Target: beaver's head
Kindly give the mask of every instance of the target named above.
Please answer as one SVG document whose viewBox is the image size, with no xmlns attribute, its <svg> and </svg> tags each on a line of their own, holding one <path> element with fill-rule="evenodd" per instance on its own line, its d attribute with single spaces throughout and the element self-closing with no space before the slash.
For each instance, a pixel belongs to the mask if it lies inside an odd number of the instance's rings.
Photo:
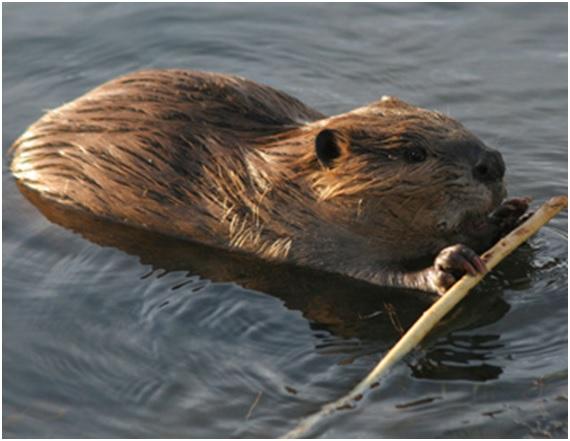
<svg viewBox="0 0 570 441">
<path fill-rule="evenodd" d="M 371 237 L 380 237 L 394 243 L 393 257 L 409 258 L 428 253 L 435 253 L 445 245 L 461 242 L 474 246 L 484 239 L 487 215 L 496 207 L 506 195 L 503 179 L 505 167 L 501 154 L 490 148 L 456 121 L 440 113 L 418 108 L 391 97 L 384 97 L 380 101 L 346 114 L 324 120 L 315 135 L 314 148 L 319 170 L 313 175 L 314 187 L 321 201 L 329 201 L 334 215 L 350 229 Z"/>
</svg>

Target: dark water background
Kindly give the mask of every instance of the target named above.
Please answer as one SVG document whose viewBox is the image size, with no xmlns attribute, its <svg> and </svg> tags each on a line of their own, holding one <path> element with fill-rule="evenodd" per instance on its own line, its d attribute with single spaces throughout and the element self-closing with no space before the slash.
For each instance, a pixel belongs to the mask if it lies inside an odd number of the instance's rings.
<svg viewBox="0 0 570 441">
<path fill-rule="evenodd" d="M 567 49 L 567 4 L 420 5 L 338 4 L 319 5 L 11 4 L 3 6 L 3 433 L 4 437 L 277 437 L 324 403 L 342 395 L 360 380 L 431 301 L 404 291 L 388 290 L 289 268 L 270 267 L 178 242 L 43 209 L 46 214 L 79 234 L 50 222 L 20 194 L 10 175 L 7 150 L 16 137 L 42 113 L 119 74 L 147 67 L 179 67 L 235 73 L 280 88 L 328 114 L 342 112 L 391 93 L 415 104 L 448 112 L 505 155 L 510 195 L 531 195 L 538 201 L 567 192 Z M 567 214 L 562 214 L 498 269 L 416 352 L 398 365 L 356 409 L 344 411 L 317 429 L 317 437 L 567 437 Z"/>
</svg>

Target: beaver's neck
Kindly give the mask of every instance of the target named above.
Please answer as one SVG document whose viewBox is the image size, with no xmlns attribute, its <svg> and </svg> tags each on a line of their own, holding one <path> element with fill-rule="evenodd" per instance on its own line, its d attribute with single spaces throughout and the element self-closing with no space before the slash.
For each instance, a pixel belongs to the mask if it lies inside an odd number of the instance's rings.
<svg viewBox="0 0 570 441">
<path fill-rule="evenodd" d="M 255 219 L 249 219 L 255 230 L 241 231 L 238 226 L 234 228 L 239 234 L 231 239 L 231 244 L 245 251 L 276 260 L 289 262 L 326 271 L 337 272 L 366 281 L 378 283 L 385 277 L 387 263 L 398 262 L 398 250 L 406 249 L 407 244 L 399 244 L 394 248 L 393 238 L 377 237 L 371 234 L 360 234 L 347 226 L 351 216 L 357 217 L 358 205 L 355 201 L 322 199 L 314 185 L 314 171 L 317 165 L 312 141 L 323 127 L 318 121 L 290 129 L 262 140 L 255 147 L 245 152 L 245 164 L 247 180 L 243 184 L 249 195 L 242 213 L 254 213 Z M 246 224 L 245 219 L 231 219 L 234 225 Z"/>
<path fill-rule="evenodd" d="M 335 213 L 346 210 L 347 206 L 337 207 L 334 201 L 321 200 L 315 190 L 312 180 L 312 170 L 317 166 L 312 141 L 320 129 L 317 125 L 310 124 L 288 130 L 263 140 L 254 148 L 246 150 L 244 165 L 246 178 L 242 184 L 241 196 L 247 192 L 247 197 L 241 197 L 242 205 L 241 210 L 233 210 L 227 220 L 234 226 L 230 232 L 230 246 L 268 258 L 290 262 L 324 270 L 338 272 L 339 268 L 345 268 L 348 272 L 353 273 L 383 260 L 389 260 L 389 256 L 382 256 L 383 245 L 377 238 L 360 236 L 343 227 Z M 247 223 L 256 227 L 241 231 L 239 225 Z"/>
</svg>

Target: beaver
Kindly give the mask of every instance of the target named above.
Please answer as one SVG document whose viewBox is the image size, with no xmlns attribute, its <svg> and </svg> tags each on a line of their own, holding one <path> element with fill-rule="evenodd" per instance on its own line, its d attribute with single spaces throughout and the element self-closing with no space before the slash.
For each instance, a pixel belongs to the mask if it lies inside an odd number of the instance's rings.
<svg viewBox="0 0 570 441">
<path fill-rule="evenodd" d="M 39 194 L 42 198 L 116 222 L 216 247 L 343 275 L 381 285 L 444 293 L 462 274 L 487 271 L 477 253 L 515 226 L 528 207 L 527 198 L 505 199 L 505 165 L 500 152 L 490 148 L 457 121 L 439 112 L 420 108 L 388 95 L 367 105 L 339 115 L 327 116 L 285 93 L 238 76 L 196 71 L 169 69 L 136 72 L 111 80 L 73 101 L 46 113 L 13 143 L 11 169 L 19 185 Z"/>
</svg>

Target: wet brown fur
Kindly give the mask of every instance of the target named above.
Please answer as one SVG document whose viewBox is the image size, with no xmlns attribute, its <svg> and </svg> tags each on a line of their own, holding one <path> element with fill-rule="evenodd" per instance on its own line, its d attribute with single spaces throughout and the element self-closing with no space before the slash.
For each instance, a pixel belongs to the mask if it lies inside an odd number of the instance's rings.
<svg viewBox="0 0 570 441">
<path fill-rule="evenodd" d="M 486 214 L 505 196 L 502 184 L 485 185 L 472 178 L 472 167 L 480 153 L 489 150 L 459 123 L 440 113 L 418 108 L 388 96 L 367 106 L 329 118 L 284 93 L 236 76 L 180 70 L 155 70 L 135 73 L 112 80 L 70 103 L 47 113 L 27 130 L 13 145 L 12 171 L 21 184 L 58 203 L 84 210 L 103 218 L 219 247 L 335 272 L 378 283 L 397 285 L 390 268 L 401 269 L 405 262 L 437 253 L 443 246 L 471 240 L 460 231 L 461 222 L 469 213 Z M 324 166 L 315 155 L 315 138 L 324 129 L 334 130 L 342 154 L 329 166 Z M 426 150 L 429 158 L 419 164 L 404 160 L 407 149 L 419 146 Z"/>
</svg>

